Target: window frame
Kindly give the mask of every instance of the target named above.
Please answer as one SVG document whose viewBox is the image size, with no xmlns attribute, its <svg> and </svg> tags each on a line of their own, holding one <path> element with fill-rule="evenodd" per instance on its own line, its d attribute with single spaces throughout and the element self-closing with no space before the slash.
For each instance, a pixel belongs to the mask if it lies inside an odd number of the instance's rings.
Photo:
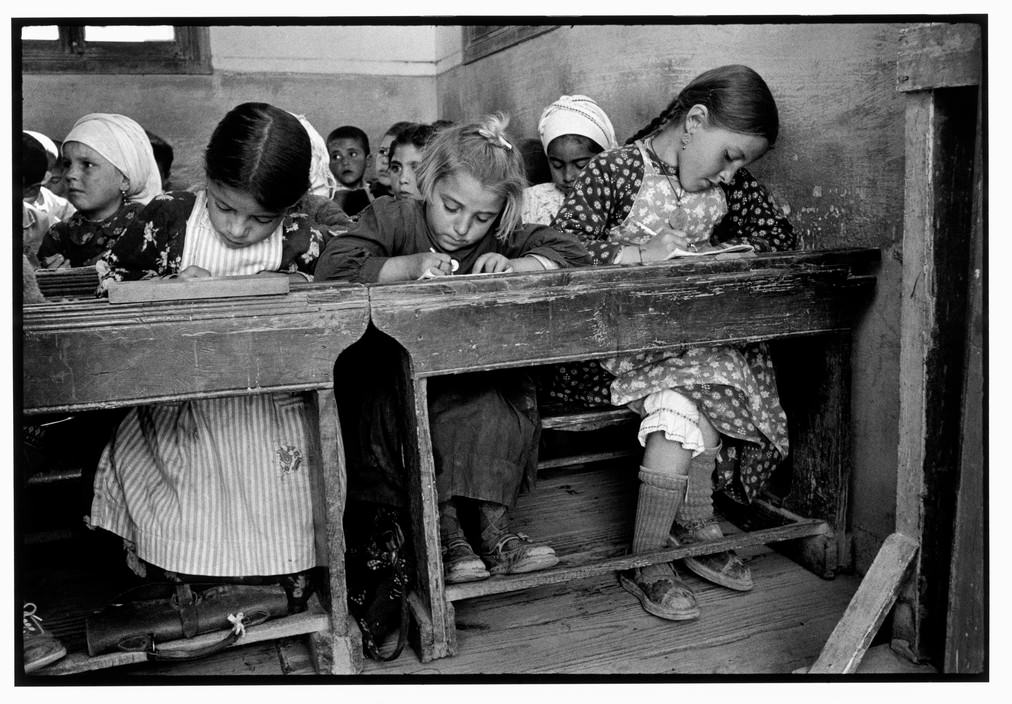
<svg viewBox="0 0 1012 704">
<path fill-rule="evenodd" d="M 41 22 L 22 23 L 15 29 L 21 52 L 21 68 L 23 73 L 91 73 L 114 74 L 212 74 L 210 55 L 209 27 L 172 25 L 176 34 L 174 41 L 117 42 L 84 41 L 85 26 L 111 26 L 119 24 L 167 24 L 133 21 L 128 23 L 91 21 L 87 24 L 58 24 L 59 40 L 20 40 L 21 26 L 57 23 Z"/>
<path fill-rule="evenodd" d="M 532 38 L 556 29 L 560 25 L 466 25 L 462 27 L 463 41 L 462 63 L 466 65 Z"/>
</svg>

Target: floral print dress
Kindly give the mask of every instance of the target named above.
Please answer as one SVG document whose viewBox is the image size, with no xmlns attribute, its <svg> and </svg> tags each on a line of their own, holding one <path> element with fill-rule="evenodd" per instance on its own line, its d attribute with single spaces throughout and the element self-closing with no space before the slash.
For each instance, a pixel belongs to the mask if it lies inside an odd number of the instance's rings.
<svg viewBox="0 0 1012 704">
<path fill-rule="evenodd" d="M 174 191 L 158 195 L 137 215 L 98 265 L 104 284 L 111 280 L 134 280 L 172 275 L 183 269 L 184 246 L 189 232 L 194 232 L 194 226 L 208 227 L 205 192 L 201 189 L 197 191 Z M 332 233 L 312 220 L 305 212 L 294 210 L 286 215 L 276 236 L 280 246 L 280 260 L 259 262 L 260 270 L 270 269 L 288 273 L 301 272 L 311 277 L 319 256 Z"/>
<path fill-rule="evenodd" d="M 604 359 L 598 363 L 559 364 L 548 391 L 550 399 L 564 403 L 628 405 L 642 412 L 642 400 L 651 394 L 672 389 L 691 400 L 722 435 L 722 449 L 717 458 L 715 486 L 736 501 L 746 503 L 763 488 L 772 472 L 789 451 L 786 417 L 780 404 L 772 363 L 766 344 L 702 346 L 685 350 L 650 351 Z M 677 186 L 677 173 L 662 162 L 641 142 L 599 155 L 587 165 L 553 223 L 553 228 L 578 234 L 598 264 L 612 263 L 623 246 L 644 243 L 663 227 L 686 230 L 694 243 L 749 243 L 757 251 L 788 249 L 795 245 L 793 230 L 770 197 L 745 169 L 739 170 L 729 185 L 695 193 L 682 192 Z"/>
<path fill-rule="evenodd" d="M 44 236 L 35 256 L 43 267 L 53 255 L 61 255 L 70 267 L 81 267 L 94 265 L 107 253 L 134 222 L 145 206 L 139 202 L 126 202 L 113 215 L 100 222 L 88 220 L 81 212 L 76 211 L 66 220 L 56 222 Z"/>
</svg>

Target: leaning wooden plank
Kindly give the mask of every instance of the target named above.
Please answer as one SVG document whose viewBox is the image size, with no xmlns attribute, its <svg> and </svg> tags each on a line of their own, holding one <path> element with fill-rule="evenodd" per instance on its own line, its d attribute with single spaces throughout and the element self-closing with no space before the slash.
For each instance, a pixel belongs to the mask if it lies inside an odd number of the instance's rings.
<svg viewBox="0 0 1012 704">
<path fill-rule="evenodd" d="M 326 631 L 330 630 L 330 617 L 317 606 L 316 610 L 293 615 L 248 628 L 243 637 L 230 647 L 237 647 L 263 641 Z M 64 658 L 36 673 L 40 675 L 63 675 L 103 669 L 148 661 L 148 655 L 143 652 L 116 652 L 90 657 L 84 653 L 71 653 Z M 209 645 L 222 639 L 224 632 L 215 632 L 197 636 L 191 639 L 178 640 L 159 644 L 159 649 L 193 649 Z"/>
<path fill-rule="evenodd" d="M 155 279 L 138 281 L 110 282 L 108 286 L 108 296 L 111 304 L 135 303 L 143 302 L 254 296 L 287 294 L 289 290 L 289 279 L 287 275 L 276 273 L 266 273 L 255 275 L 193 279 Z"/>
<path fill-rule="evenodd" d="M 875 559 L 815 663 L 809 670 L 808 674 L 849 674 L 856 671 L 864 654 L 896 599 L 904 577 L 919 547 L 917 542 L 900 533 L 893 533 L 885 539 Z"/>
</svg>

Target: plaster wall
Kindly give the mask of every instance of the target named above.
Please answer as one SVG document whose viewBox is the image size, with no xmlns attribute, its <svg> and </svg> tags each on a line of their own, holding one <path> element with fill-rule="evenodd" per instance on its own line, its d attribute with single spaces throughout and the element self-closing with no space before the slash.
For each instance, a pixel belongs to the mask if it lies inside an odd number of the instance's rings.
<svg viewBox="0 0 1012 704">
<path fill-rule="evenodd" d="M 429 121 L 437 118 L 435 32 L 432 26 L 217 26 L 210 29 L 213 73 L 208 75 L 24 74 L 23 81 L 22 125 L 62 140 L 78 117 L 90 112 L 115 112 L 128 115 L 171 144 L 175 154 L 171 185 L 184 188 L 202 179 L 202 151 L 217 121 L 233 106 L 246 101 L 264 101 L 305 116 L 323 136 L 338 125 L 353 124 L 367 131 L 373 150 L 390 123 L 398 120 Z"/>
</svg>

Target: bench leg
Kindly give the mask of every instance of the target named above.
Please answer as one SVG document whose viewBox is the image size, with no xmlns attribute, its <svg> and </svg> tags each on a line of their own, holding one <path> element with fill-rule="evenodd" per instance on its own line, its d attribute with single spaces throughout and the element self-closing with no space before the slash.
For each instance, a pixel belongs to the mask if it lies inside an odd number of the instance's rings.
<svg viewBox="0 0 1012 704">
<path fill-rule="evenodd" d="M 841 333 L 794 341 L 790 348 L 791 366 L 801 383 L 788 391 L 792 403 L 788 411 L 788 424 L 791 429 L 791 488 L 783 503 L 784 508 L 798 515 L 824 520 L 829 528 L 826 533 L 782 546 L 791 557 L 820 577 L 831 578 L 838 571 L 848 566 L 850 549 L 847 542 L 846 521 L 849 483 L 851 468 L 850 435 L 850 358 L 851 348 L 849 334 Z"/>
<path fill-rule="evenodd" d="M 356 674 L 362 671 L 362 649 L 360 633 L 348 611 L 345 563 L 345 547 L 343 519 L 346 502 L 347 482 L 345 456 L 336 401 L 332 389 L 314 392 L 315 423 L 317 431 L 318 445 L 315 449 L 318 454 L 318 465 L 322 470 L 314 484 L 314 517 L 317 527 L 317 543 L 319 562 L 327 566 L 330 617 L 331 627 L 329 632 L 313 634 L 310 640 L 313 658 L 318 673 L 343 674 Z"/>
<path fill-rule="evenodd" d="M 363 667 L 363 652 L 360 632 L 354 618 L 346 620 L 345 635 L 336 635 L 333 625 L 329 631 L 323 631 L 310 634 L 309 646 L 314 668 L 317 674 L 360 674 Z"/>
<path fill-rule="evenodd" d="M 421 637 L 419 655 L 423 662 L 452 655 L 457 651 L 453 607 L 446 601 L 438 526 L 438 505 L 427 399 L 427 382 L 426 378 L 412 379 L 410 363 L 405 357 L 408 400 L 406 418 L 408 438 L 415 438 L 416 442 L 405 443 L 405 460 L 409 473 L 414 543 L 417 567 L 417 597 L 411 605 Z"/>
</svg>

